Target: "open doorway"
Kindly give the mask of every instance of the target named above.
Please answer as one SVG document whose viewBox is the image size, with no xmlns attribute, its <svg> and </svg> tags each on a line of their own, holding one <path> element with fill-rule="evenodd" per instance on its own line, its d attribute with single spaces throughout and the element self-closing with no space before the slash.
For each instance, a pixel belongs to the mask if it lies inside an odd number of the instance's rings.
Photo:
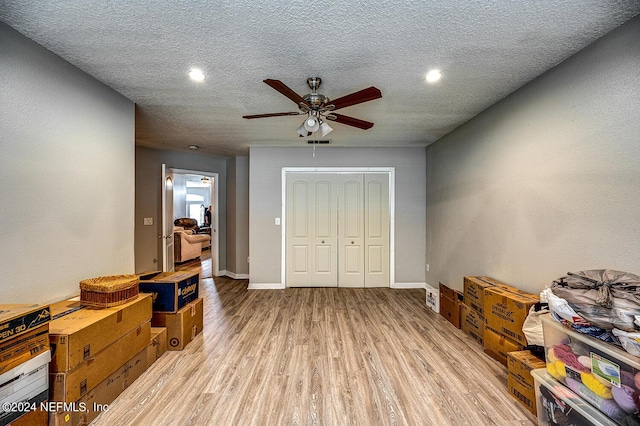
<svg viewBox="0 0 640 426">
<path fill-rule="evenodd" d="M 191 218 L 197 221 L 200 231 L 211 235 L 211 245 L 203 248 L 205 250 L 210 250 L 211 260 L 211 271 L 214 277 L 219 275 L 219 240 L 218 236 L 219 222 L 218 174 L 207 172 L 172 168 L 173 182 L 173 220 L 184 218 Z"/>
</svg>

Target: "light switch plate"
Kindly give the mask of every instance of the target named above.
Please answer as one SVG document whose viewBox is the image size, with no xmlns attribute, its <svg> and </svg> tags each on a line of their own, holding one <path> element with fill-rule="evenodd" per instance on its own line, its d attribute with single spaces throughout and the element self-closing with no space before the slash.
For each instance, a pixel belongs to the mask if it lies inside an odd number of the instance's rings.
<svg viewBox="0 0 640 426">
<path fill-rule="evenodd" d="M 153 225 L 153 218 L 144 218 L 143 223 L 146 226 Z"/>
</svg>

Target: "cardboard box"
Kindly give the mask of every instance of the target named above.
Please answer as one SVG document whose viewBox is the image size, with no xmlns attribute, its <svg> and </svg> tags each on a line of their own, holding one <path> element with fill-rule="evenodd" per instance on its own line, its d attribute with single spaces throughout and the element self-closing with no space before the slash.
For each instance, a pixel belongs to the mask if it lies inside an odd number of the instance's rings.
<svg viewBox="0 0 640 426">
<path fill-rule="evenodd" d="M 137 353 L 143 350 L 149 345 L 151 324 L 147 321 L 91 357 L 70 371 L 53 373 L 50 376 L 51 400 L 58 402 L 72 402 L 76 401 L 93 389 Z"/>
<path fill-rule="evenodd" d="M 120 305 L 102 309 L 94 309 L 83 306 L 77 298 L 64 301 L 50 305 L 53 318 L 49 325 L 50 341 L 54 356 L 51 363 L 51 372 L 64 372 L 74 369 L 84 361 L 89 359 L 125 335 L 151 319 L 152 313 L 151 309 L 152 303 L 151 296 L 147 294 L 139 294 L 136 300 Z"/>
<path fill-rule="evenodd" d="M 440 290 L 439 299 L 439 310 L 441 315 L 457 328 L 460 328 L 460 304 L 462 301 L 463 297 L 461 293 L 448 287 L 441 283 L 439 285 Z"/>
<path fill-rule="evenodd" d="M 28 416 L 29 412 L 22 412 L 18 411 L 6 412 L 0 410 L 0 425 L 16 425 L 35 426 L 41 423 L 32 423 L 36 416 Z M 45 390 L 23 402 L 25 402 L 22 407 L 29 407 L 29 411 L 33 406 L 37 407 L 48 399 L 48 390 Z M 44 417 L 46 419 L 49 414 L 45 412 L 45 417 L 41 414 L 37 416 L 38 422 Z M 45 421 L 44 425 L 48 424 Z"/>
<path fill-rule="evenodd" d="M 463 303 L 460 303 L 460 329 L 467 334 L 476 340 L 482 345 L 484 340 L 484 318 L 475 310 Z"/>
<path fill-rule="evenodd" d="M 49 330 L 48 323 L 32 329 L 11 339 L 6 340 L 0 343 L 0 374 L 5 372 L 45 351 L 49 349 Z"/>
<path fill-rule="evenodd" d="M 521 345 L 527 345 L 526 337 L 522 331 L 522 327 L 531 307 L 539 301 L 539 296 L 523 292 L 517 293 L 513 293 L 509 289 L 492 286 L 484 289 L 484 297 L 485 327 L 490 329 L 504 336 Z"/>
<path fill-rule="evenodd" d="M 51 317 L 49 305 L 6 304 L 0 304 L 0 343 L 15 337 L 48 322 Z"/>
<path fill-rule="evenodd" d="M 507 353 L 515 351 L 522 351 L 524 347 L 497 333 L 489 329 L 485 328 L 484 335 L 483 348 L 485 353 L 506 366 L 507 366 Z"/>
<path fill-rule="evenodd" d="M 161 313 L 153 312 L 152 325 L 155 327 L 167 327 L 167 350 L 181 350 L 201 332 L 203 328 L 203 299 L 200 298 L 195 301 L 185 306 L 176 313 Z"/>
<path fill-rule="evenodd" d="M 515 398 L 528 410 L 535 415 L 537 414 L 534 377 L 530 374 L 532 370 L 546 367 L 545 361 L 539 359 L 529 351 L 516 351 L 514 352 L 509 352 L 507 356 L 508 380 L 508 388 L 509 394 Z"/>
<path fill-rule="evenodd" d="M 147 367 L 147 349 L 143 349 L 121 366 L 117 370 L 73 404 L 73 410 L 63 411 L 50 410 L 49 423 L 52 426 L 68 426 L 87 425 L 97 417 L 101 412 L 105 411 L 112 402 L 135 380 L 143 374 Z M 80 410 L 84 406 L 86 410 Z"/>
<path fill-rule="evenodd" d="M 491 278 L 482 276 L 478 277 L 466 276 L 463 279 L 463 283 L 464 303 L 484 317 L 484 290 L 489 287 L 495 286 L 504 287 L 509 287 L 509 286 Z"/>
<path fill-rule="evenodd" d="M 153 312 L 168 312 L 175 313 L 189 303 L 197 299 L 199 294 L 199 274 L 191 272 L 178 272 L 174 273 L 161 273 L 147 280 L 141 280 L 139 286 L 140 292 L 153 294 Z"/>
<path fill-rule="evenodd" d="M 426 305 L 436 313 L 439 313 L 439 290 L 436 289 L 426 284 Z"/>
<path fill-rule="evenodd" d="M 151 338 L 149 346 L 147 348 L 147 358 L 148 362 L 147 365 L 150 366 L 167 351 L 167 329 L 164 327 L 151 327 Z"/>
<path fill-rule="evenodd" d="M 32 410 L 26 413 L 10 423 L 9 426 L 48 426 L 49 412 L 40 408 L 40 403 L 36 403 L 37 408 L 36 410 Z M 43 393 L 46 399 L 48 392 Z M 47 400 L 43 401 L 46 404 Z"/>
</svg>

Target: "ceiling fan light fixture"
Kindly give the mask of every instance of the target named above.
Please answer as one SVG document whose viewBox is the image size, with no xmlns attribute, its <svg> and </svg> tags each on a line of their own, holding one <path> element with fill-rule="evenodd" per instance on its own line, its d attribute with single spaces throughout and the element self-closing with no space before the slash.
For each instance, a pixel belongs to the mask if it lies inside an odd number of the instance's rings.
<svg viewBox="0 0 640 426">
<path fill-rule="evenodd" d="M 314 132 L 318 130 L 320 126 L 318 119 L 315 117 L 311 116 L 306 119 L 303 125 L 305 129 L 309 132 Z"/>
<path fill-rule="evenodd" d="M 323 137 L 330 133 L 333 130 L 326 122 L 322 121 L 319 126 L 320 135 Z"/>
<path fill-rule="evenodd" d="M 297 131 L 301 137 L 305 137 L 306 136 L 308 132 L 305 127 L 306 119 L 301 126 L 297 129 Z"/>
</svg>

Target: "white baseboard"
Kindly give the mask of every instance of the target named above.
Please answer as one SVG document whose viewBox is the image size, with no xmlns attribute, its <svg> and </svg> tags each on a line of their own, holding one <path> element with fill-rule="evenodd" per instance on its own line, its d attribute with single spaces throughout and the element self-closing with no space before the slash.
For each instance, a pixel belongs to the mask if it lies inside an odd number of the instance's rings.
<svg viewBox="0 0 640 426">
<path fill-rule="evenodd" d="M 285 286 L 281 283 L 249 283 L 248 289 L 251 290 L 260 290 L 281 289 L 285 289 Z"/>
<path fill-rule="evenodd" d="M 426 288 L 426 284 L 425 282 L 419 283 L 421 282 L 408 282 L 400 283 L 396 282 L 393 287 L 393 288 L 398 289 L 422 289 Z"/>
<path fill-rule="evenodd" d="M 244 279 L 249 279 L 249 274 L 237 274 L 230 271 L 225 271 L 224 270 L 224 275 L 229 277 L 233 279 L 239 279 L 237 280 Z M 221 271 L 221 275 L 222 273 L 223 271 Z"/>
</svg>

